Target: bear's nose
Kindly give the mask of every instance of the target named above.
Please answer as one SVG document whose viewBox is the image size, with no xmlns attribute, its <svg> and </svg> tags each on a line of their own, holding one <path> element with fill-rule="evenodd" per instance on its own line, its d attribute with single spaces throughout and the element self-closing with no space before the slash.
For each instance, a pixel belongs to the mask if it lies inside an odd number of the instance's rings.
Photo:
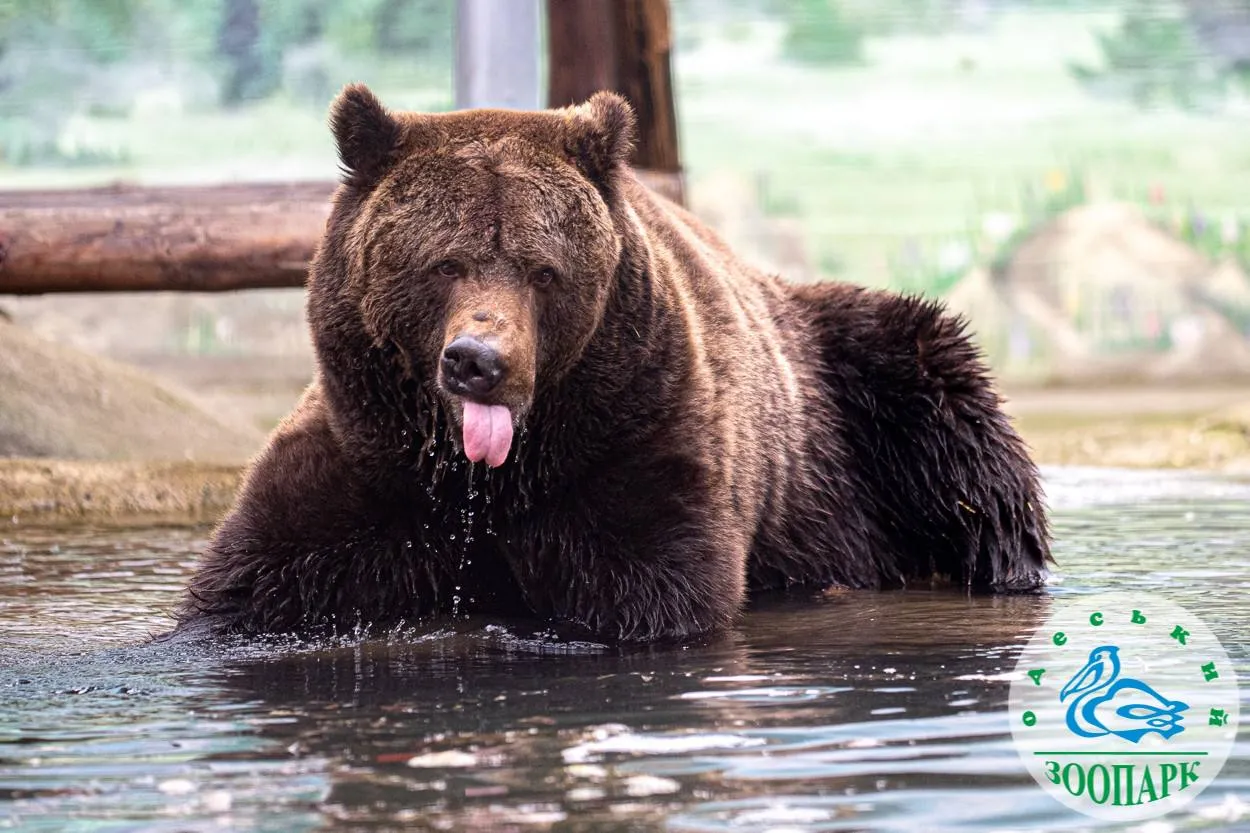
<svg viewBox="0 0 1250 833">
<path fill-rule="evenodd" d="M 481 396 L 486 395 L 496 387 L 504 376 L 505 368 L 502 358 L 497 350 L 480 340 L 470 336 L 458 336 L 445 348 L 442 360 L 442 369 L 446 385 L 454 393 Z"/>
</svg>

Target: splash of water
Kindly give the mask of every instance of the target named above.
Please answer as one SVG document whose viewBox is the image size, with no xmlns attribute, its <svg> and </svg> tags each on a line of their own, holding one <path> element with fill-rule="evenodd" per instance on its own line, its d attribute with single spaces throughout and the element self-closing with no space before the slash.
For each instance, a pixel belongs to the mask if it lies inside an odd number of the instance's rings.
<svg viewBox="0 0 1250 833">
<path fill-rule="evenodd" d="M 493 525 L 493 515 L 491 511 L 493 480 L 493 470 L 487 469 L 485 478 L 486 482 L 483 488 L 484 507 L 483 512 L 485 519 L 485 533 L 488 537 L 496 535 Z"/>
<path fill-rule="evenodd" d="M 472 565 L 471 548 L 474 538 L 473 534 L 475 510 L 474 502 L 480 493 L 475 486 L 475 477 L 477 470 L 473 462 L 469 462 L 467 469 L 466 502 L 460 507 L 460 515 L 463 531 L 461 538 L 460 556 L 456 574 L 456 582 L 453 595 L 452 618 L 460 618 L 462 600 L 462 579 L 465 569 Z M 449 537 L 451 541 L 457 541 L 457 535 L 453 532 Z"/>
<path fill-rule="evenodd" d="M 531 479 L 528 475 L 526 468 L 533 456 L 528 453 L 529 439 L 528 426 L 522 426 L 517 445 L 516 463 L 518 467 L 516 481 L 522 504 L 526 510 L 532 506 L 533 500 L 530 488 Z"/>
</svg>

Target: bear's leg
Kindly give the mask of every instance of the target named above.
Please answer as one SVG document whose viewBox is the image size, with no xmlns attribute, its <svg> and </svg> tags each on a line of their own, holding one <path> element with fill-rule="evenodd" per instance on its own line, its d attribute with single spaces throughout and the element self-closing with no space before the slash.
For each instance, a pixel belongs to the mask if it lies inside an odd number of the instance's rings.
<svg viewBox="0 0 1250 833">
<path fill-rule="evenodd" d="M 721 629 L 731 624 L 743 601 L 742 567 L 730 564 L 722 547 L 677 540 L 670 547 L 638 557 L 606 556 L 593 559 L 593 571 L 581 583 L 564 585 L 568 589 L 551 600 L 548 612 L 555 619 L 583 627 L 597 637 L 615 640 L 648 642 L 683 638 Z"/>
<path fill-rule="evenodd" d="M 582 484 L 538 510 L 516 539 L 528 545 L 508 553 L 512 571 L 531 611 L 554 622 L 565 622 L 597 638 L 626 641 L 651 641 L 686 637 L 715 630 L 730 624 L 743 605 L 749 530 L 699 484 L 698 463 L 665 455 L 658 462 L 643 454 L 629 463 Z"/>
<path fill-rule="evenodd" d="M 742 606 L 744 595 L 743 565 L 747 555 L 734 555 L 736 548 L 727 542 L 714 542 L 687 540 L 676 541 L 644 558 L 620 559 L 602 562 L 603 571 L 594 584 L 575 596 L 570 607 L 574 619 L 590 623 L 596 632 L 627 640 L 650 641 L 681 638 L 718 630 L 731 624 Z"/>
<path fill-rule="evenodd" d="M 859 577 L 854 583 L 871 586 L 942 577 L 966 586 L 1003 590 L 1032 589 L 1042 583 L 1049 554 L 1048 530 L 1038 471 L 1002 408 L 979 351 L 964 331 L 965 324 L 931 301 L 839 284 L 796 286 L 793 294 L 810 326 L 830 409 L 819 417 L 828 440 L 845 449 L 844 471 L 831 472 L 828 481 L 851 493 L 842 496 L 866 508 L 869 518 L 861 545 L 883 554 L 870 562 L 883 575 Z"/>
<path fill-rule="evenodd" d="M 179 631 L 223 633 L 268 633 L 350 629 L 359 624 L 385 626 L 414 619 L 437 599 L 430 566 L 414 563 L 413 553 L 387 519 L 387 508 L 379 503 L 344 460 L 323 413 L 306 399 L 275 435 L 250 470 L 237 501 L 215 533 L 176 613 Z"/>
</svg>

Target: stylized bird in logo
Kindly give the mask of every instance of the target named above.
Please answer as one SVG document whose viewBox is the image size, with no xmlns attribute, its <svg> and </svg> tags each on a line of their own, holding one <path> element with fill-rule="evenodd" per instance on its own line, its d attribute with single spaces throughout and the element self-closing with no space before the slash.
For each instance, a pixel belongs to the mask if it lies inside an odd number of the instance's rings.
<svg viewBox="0 0 1250 833">
<path fill-rule="evenodd" d="M 1058 695 L 1061 702 L 1073 697 L 1066 714 L 1066 724 L 1073 733 L 1085 737 L 1116 736 L 1136 744 L 1147 734 L 1154 732 L 1166 739 L 1184 731 L 1182 712 L 1189 708 L 1187 703 L 1163 697 L 1145 682 L 1131 678 L 1119 678 L 1121 669 L 1117 646 L 1103 645 L 1091 651 L 1087 664 L 1075 673 Z"/>
</svg>

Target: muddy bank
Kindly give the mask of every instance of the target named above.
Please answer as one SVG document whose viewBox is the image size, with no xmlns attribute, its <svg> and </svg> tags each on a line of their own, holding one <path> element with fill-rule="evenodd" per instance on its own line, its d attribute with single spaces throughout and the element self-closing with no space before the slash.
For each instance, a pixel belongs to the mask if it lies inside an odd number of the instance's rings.
<svg viewBox="0 0 1250 833">
<path fill-rule="evenodd" d="M 1137 402 L 1138 414 L 1129 418 L 1107 411 L 1107 396 L 1075 397 L 1070 390 L 1029 397 L 1008 404 L 1039 463 L 1046 465 L 1071 465 L 1158 469 L 1195 469 L 1250 476 L 1250 396 L 1240 404 L 1219 407 L 1197 415 L 1176 413 L 1157 401 L 1152 411 L 1145 400 Z M 86 523 L 116 525 L 151 522 L 175 524 L 211 524 L 229 507 L 242 476 L 242 465 L 182 462 L 172 463 L 0 459 L 0 525 L 13 524 Z M 1202 402 L 1219 400 L 1221 395 L 1192 392 L 1187 397 Z M 1123 395 L 1133 399 L 1150 398 L 1149 392 L 1133 391 Z M 1164 394 L 1185 402 L 1185 391 Z"/>
<path fill-rule="evenodd" d="M 1230 474 L 1250 474 L 1250 387 L 1239 385 L 1108 386 L 1007 389 L 1005 405 L 1039 462 L 1046 465 L 1072 465 L 1148 469 L 1193 469 Z"/>
<path fill-rule="evenodd" d="M 1050 465 L 1073 465 L 1152 469 L 1193 469 L 1250 476 L 1250 405 L 1241 405 L 1194 417 L 1165 414 L 1149 414 L 1121 417 L 1104 416 L 1095 418 L 1039 414 L 1019 418 L 1020 429 L 1039 463 Z"/>
<path fill-rule="evenodd" d="M 229 507 L 240 482 L 243 469 L 241 465 L 227 464 L 0 459 L 0 527 L 34 523 L 86 523 L 112 525 L 162 523 L 193 525 L 214 523 Z"/>
</svg>

